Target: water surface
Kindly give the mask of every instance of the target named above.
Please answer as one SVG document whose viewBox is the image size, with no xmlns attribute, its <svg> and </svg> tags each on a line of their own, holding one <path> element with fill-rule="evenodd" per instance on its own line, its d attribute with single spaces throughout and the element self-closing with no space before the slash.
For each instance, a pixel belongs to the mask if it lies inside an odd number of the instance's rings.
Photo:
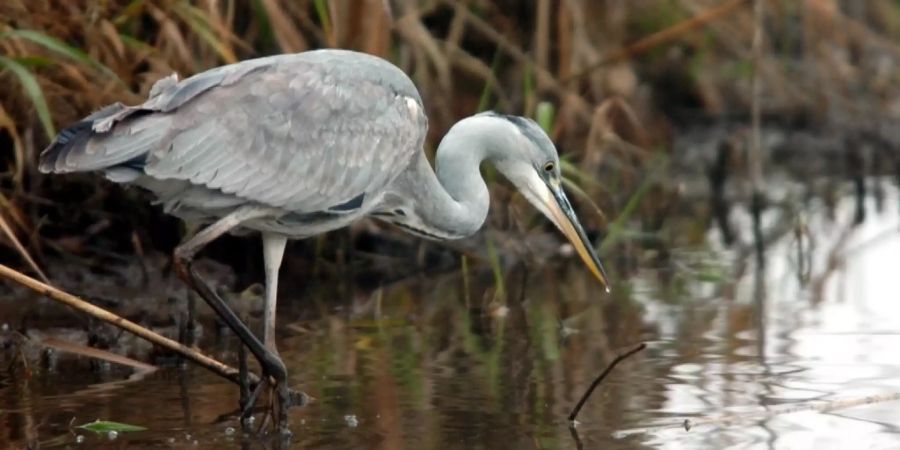
<svg viewBox="0 0 900 450">
<path fill-rule="evenodd" d="M 499 295 L 489 269 L 476 267 L 465 277 L 458 272 L 398 282 L 373 291 L 357 288 L 342 299 L 326 286 L 308 291 L 301 299 L 283 295 L 279 345 L 295 386 L 315 399 L 292 413 L 295 448 L 399 449 L 742 448 L 900 448 L 900 402 L 887 402 L 828 412 L 802 412 L 755 419 L 747 415 L 777 406 L 900 392 L 900 279 L 897 275 L 900 234 L 897 191 L 890 186 L 879 205 L 868 199 L 866 221 L 854 226 L 854 197 L 843 196 L 832 207 L 813 199 L 804 206 L 801 218 L 788 220 L 789 232 L 774 235 L 766 249 L 764 267 L 759 266 L 749 244 L 725 247 L 713 226 L 697 242 L 674 249 L 664 264 L 651 252 L 642 254 L 608 297 L 577 263 L 511 270 L 505 278 L 506 295 Z M 241 432 L 234 416 L 238 390 L 200 368 L 168 368 L 137 379 L 122 367 L 98 372 L 84 359 L 61 356 L 54 369 L 35 368 L 27 378 L 20 369 L 0 374 L 0 446 L 24 447 L 38 442 L 41 448 L 264 448 L 272 442 Z M 565 418 L 586 387 L 618 351 L 643 340 L 649 348 L 621 364 L 587 402 L 574 434 Z M 114 420 L 148 427 L 148 431 L 110 438 L 71 428 L 94 419 Z M 233 363 L 234 339 L 205 340 L 205 349 Z M 738 418 L 731 422 L 681 429 L 680 423 L 725 414 Z M 736 229 L 749 236 L 750 216 L 738 208 L 731 215 Z M 763 224 L 773 229 L 784 217 L 767 212 Z M 626 265 L 608 257 L 608 266 Z"/>
</svg>

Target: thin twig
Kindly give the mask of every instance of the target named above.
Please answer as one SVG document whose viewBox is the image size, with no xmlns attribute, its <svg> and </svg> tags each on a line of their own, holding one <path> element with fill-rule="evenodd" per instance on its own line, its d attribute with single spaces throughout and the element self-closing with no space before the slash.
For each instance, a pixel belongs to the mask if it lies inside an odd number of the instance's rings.
<svg viewBox="0 0 900 450">
<path fill-rule="evenodd" d="M 177 353 L 199 365 L 224 378 L 235 383 L 239 383 L 239 371 L 213 358 L 161 335 L 104 309 L 87 302 L 75 296 L 27 276 L 4 265 L 0 264 L 0 276 L 15 282 L 51 299 L 67 305 L 93 317 L 136 335 L 152 343 Z M 251 373 L 250 380 L 253 385 L 259 381 L 259 377 Z"/>
<path fill-rule="evenodd" d="M 813 401 L 804 403 L 779 405 L 761 410 L 742 413 L 726 413 L 718 415 L 709 415 L 691 419 L 687 418 L 673 421 L 669 424 L 657 425 L 616 431 L 613 435 L 617 438 L 621 438 L 638 434 L 646 434 L 664 431 L 681 429 L 688 431 L 697 426 L 703 425 L 724 426 L 736 426 L 766 421 L 781 415 L 802 412 L 817 412 L 821 413 L 830 412 L 861 406 L 900 400 L 900 392 L 890 392 L 868 396 L 839 399 L 828 401 Z"/>
<path fill-rule="evenodd" d="M 619 363 L 647 347 L 645 343 L 640 343 L 627 351 L 622 353 L 619 353 L 599 375 L 585 392 L 568 417 L 570 422 L 570 426 L 574 426 L 576 418 L 585 403 L 595 389 L 609 374 Z"/>
<path fill-rule="evenodd" d="M 569 427 L 570 434 L 573 439 L 574 442 L 576 447 L 576 450 L 583 450 L 584 446 L 581 440 L 575 427 Z"/>
<path fill-rule="evenodd" d="M 749 0 L 729 0 L 713 7 L 695 16 L 685 20 L 665 29 L 647 36 L 617 51 L 597 62 L 564 79 L 562 83 L 567 84 L 588 74 L 601 67 L 617 62 L 623 61 L 648 51 L 661 45 L 671 42 L 686 33 L 701 27 L 736 10 Z"/>
<path fill-rule="evenodd" d="M 46 348 L 51 348 L 59 351 L 101 360 L 129 367 L 139 372 L 150 372 L 158 369 L 158 367 L 121 355 L 105 350 L 84 345 L 52 337 L 46 337 L 39 340 L 37 343 Z"/>
<path fill-rule="evenodd" d="M 44 282 L 48 282 L 48 278 L 18 239 L 14 232 L 1 214 L 0 217 L 0 228 L 9 239 L 13 245 L 27 263 Z"/>
</svg>

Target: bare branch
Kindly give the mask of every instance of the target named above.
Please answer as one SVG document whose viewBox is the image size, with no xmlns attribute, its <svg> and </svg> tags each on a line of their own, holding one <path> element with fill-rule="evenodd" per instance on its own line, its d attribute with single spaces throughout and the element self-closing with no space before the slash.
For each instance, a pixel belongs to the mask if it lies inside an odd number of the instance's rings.
<svg viewBox="0 0 900 450">
<path fill-rule="evenodd" d="M 617 355 L 598 376 L 585 392 L 568 417 L 570 422 L 570 426 L 574 427 L 575 421 L 578 414 L 587 400 L 595 389 L 611 372 L 620 362 L 646 348 L 646 343 L 641 343 L 624 352 Z"/>
<path fill-rule="evenodd" d="M 0 264 L 0 276 L 30 289 L 53 300 L 69 306 L 90 316 L 132 333 L 154 344 L 172 351 L 224 378 L 235 383 L 239 383 L 239 371 L 213 358 L 119 316 L 111 312 L 87 302 L 75 296 L 27 276 L 4 265 Z M 251 384 L 258 383 L 259 377 L 251 375 Z"/>
</svg>

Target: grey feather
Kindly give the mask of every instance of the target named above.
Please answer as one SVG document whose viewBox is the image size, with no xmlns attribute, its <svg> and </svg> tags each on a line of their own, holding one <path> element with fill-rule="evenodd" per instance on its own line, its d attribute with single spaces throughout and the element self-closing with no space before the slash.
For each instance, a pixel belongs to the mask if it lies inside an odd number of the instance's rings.
<svg viewBox="0 0 900 450">
<path fill-rule="evenodd" d="M 107 170 L 110 180 L 136 183 L 157 193 L 169 210 L 201 203 L 194 195 L 205 198 L 215 194 L 298 212 L 315 212 L 347 204 L 383 189 L 407 166 L 413 154 L 421 147 L 427 125 L 418 93 L 410 80 L 398 68 L 376 57 L 335 50 L 326 50 L 256 59 L 213 69 L 178 82 L 174 75 L 156 82 L 146 103 L 132 107 L 114 105 L 63 131 L 41 156 L 41 170 L 48 172 Z M 187 181 L 179 194 L 146 180 L 136 180 L 133 172 L 118 170 L 118 166 L 140 159 L 144 178 Z"/>
</svg>

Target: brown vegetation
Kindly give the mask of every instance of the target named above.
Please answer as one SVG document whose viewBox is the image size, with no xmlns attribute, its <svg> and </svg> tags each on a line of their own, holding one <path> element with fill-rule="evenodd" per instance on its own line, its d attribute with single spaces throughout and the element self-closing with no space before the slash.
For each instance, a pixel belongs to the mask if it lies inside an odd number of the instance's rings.
<svg viewBox="0 0 900 450">
<path fill-rule="evenodd" d="M 136 193 L 114 189 L 93 177 L 45 178 L 35 171 L 37 154 L 59 128 L 110 102 L 139 102 L 154 81 L 174 71 L 186 75 L 226 63 L 262 55 L 324 47 L 345 47 L 381 55 L 410 73 L 424 96 L 431 122 L 430 149 L 457 118 L 487 108 L 537 117 L 550 129 L 567 162 L 566 173 L 582 207 L 596 203 L 606 214 L 583 214 L 590 228 L 602 230 L 623 212 L 645 181 L 655 154 L 667 154 L 681 125 L 710 118 L 750 123 L 749 112 L 755 97 L 766 120 L 801 121 L 845 129 L 847 134 L 867 134 L 889 146 L 897 144 L 890 134 L 898 116 L 900 9 L 891 1 L 763 0 L 761 57 L 757 60 L 760 92 L 752 90 L 754 17 L 752 0 L 646 0 L 631 2 L 601 2 L 582 0 L 487 1 L 163 0 L 111 1 L 11 0 L 0 4 L 0 206 L 8 231 L 2 240 L 11 256 L 26 248 L 39 258 L 45 249 L 79 256 L 101 247 L 131 253 L 148 244 L 166 250 L 179 238 L 178 226 L 135 199 Z M 506 226 L 524 202 L 514 197 L 507 208 L 494 208 L 493 223 Z M 664 188 L 651 197 L 662 203 L 675 194 Z M 116 242 L 99 245 L 91 238 L 102 233 Z M 659 217 L 643 208 L 639 218 L 652 221 Z M 498 185 L 494 196 L 508 197 L 512 193 Z"/>
</svg>

